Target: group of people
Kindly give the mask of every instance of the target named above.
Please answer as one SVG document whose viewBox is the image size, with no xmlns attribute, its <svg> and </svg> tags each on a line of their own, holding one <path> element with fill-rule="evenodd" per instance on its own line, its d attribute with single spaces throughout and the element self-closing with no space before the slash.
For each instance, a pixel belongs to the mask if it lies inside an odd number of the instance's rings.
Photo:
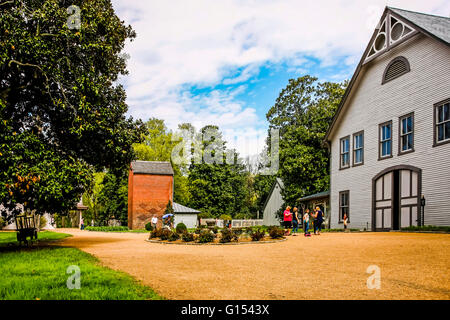
<svg viewBox="0 0 450 320">
<path fill-rule="evenodd" d="M 173 216 L 169 216 L 171 217 L 163 218 L 162 221 L 162 227 L 164 228 L 173 229 L 174 227 L 174 221 Z M 151 221 L 151 225 L 153 229 L 156 229 L 158 224 L 158 217 L 155 215 L 153 215 Z"/>
<path fill-rule="evenodd" d="M 313 220 L 314 234 L 319 236 L 321 230 L 324 218 L 323 213 L 318 205 L 311 214 L 308 208 L 305 209 L 303 214 L 299 212 L 297 207 L 294 207 L 291 213 L 291 207 L 287 206 L 286 210 L 284 211 L 283 218 L 283 223 L 285 230 L 286 235 L 291 235 L 295 236 L 299 229 L 299 225 L 302 223 L 305 236 L 310 236 L 309 228 L 310 226 L 310 216 Z M 290 232 L 291 227 L 292 231 Z"/>
</svg>

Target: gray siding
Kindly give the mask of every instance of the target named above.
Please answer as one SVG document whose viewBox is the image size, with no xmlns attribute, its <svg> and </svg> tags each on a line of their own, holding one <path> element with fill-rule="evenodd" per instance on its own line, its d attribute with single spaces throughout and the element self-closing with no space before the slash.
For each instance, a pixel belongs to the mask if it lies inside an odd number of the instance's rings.
<svg viewBox="0 0 450 320">
<path fill-rule="evenodd" d="M 357 228 L 371 227 L 372 215 L 372 178 L 384 169 L 397 165 L 410 165 L 422 169 L 422 191 L 427 201 L 425 209 L 425 225 L 450 225 L 450 170 L 449 166 L 450 152 L 450 144 L 433 147 L 433 105 L 450 97 L 450 49 L 442 43 L 423 35 L 419 34 L 366 65 L 359 76 L 345 107 L 339 118 L 331 137 L 331 192 L 330 196 L 332 215 L 332 228 L 344 227 L 338 221 L 339 199 L 339 191 L 350 190 L 350 227 Z M 364 129 L 364 165 L 339 171 L 340 150 L 339 139 L 357 132 Z M 398 156 L 398 143 L 399 117 L 414 111 L 414 152 Z M 393 120 L 393 136 L 392 158 L 378 161 L 378 124 Z M 383 72 L 388 63 L 397 56 L 407 57 L 411 67 L 410 72 L 383 85 L 381 83 Z M 353 148 L 353 142 L 351 138 L 350 152 Z M 353 155 L 351 152 L 351 164 Z"/>
<path fill-rule="evenodd" d="M 174 214 L 174 226 L 176 227 L 177 224 L 182 222 L 183 223 L 185 224 L 187 228 L 195 228 L 197 225 L 197 214 L 189 214 L 183 213 L 185 214 Z"/>
<path fill-rule="evenodd" d="M 283 199 L 281 195 L 281 190 L 280 185 L 276 182 L 275 181 L 275 186 L 272 193 L 269 195 L 269 199 L 264 209 L 263 216 L 263 224 L 267 226 L 275 225 L 279 227 L 280 223 L 276 216 L 276 213 L 280 208 L 283 204 Z"/>
</svg>

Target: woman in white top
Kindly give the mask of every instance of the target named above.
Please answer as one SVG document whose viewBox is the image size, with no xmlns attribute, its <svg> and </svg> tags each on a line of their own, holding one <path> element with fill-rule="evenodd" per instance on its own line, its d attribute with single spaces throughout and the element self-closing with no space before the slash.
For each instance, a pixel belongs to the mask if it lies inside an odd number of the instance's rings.
<svg viewBox="0 0 450 320">
<path fill-rule="evenodd" d="M 309 235 L 309 209 L 306 209 L 304 215 L 303 214 L 304 229 L 304 233 L 306 235 L 304 236 Z"/>
</svg>

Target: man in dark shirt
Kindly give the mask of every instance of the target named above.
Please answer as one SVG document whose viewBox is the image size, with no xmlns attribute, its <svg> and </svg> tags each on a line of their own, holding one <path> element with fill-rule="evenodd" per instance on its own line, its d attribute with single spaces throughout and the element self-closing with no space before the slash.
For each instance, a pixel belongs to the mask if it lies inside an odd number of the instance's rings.
<svg viewBox="0 0 450 320">
<path fill-rule="evenodd" d="M 317 206 L 315 209 L 314 222 L 315 233 L 316 235 L 320 235 L 320 233 L 323 221 L 323 212 L 319 209 L 321 208 Z"/>
</svg>

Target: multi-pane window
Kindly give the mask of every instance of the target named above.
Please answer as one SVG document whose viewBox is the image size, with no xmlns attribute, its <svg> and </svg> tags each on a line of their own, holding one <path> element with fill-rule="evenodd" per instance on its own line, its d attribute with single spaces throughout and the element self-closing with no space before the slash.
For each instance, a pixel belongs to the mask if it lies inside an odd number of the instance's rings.
<svg viewBox="0 0 450 320">
<path fill-rule="evenodd" d="M 450 99 L 446 101 L 435 106 L 435 143 L 438 144 L 450 141 Z"/>
<path fill-rule="evenodd" d="M 400 118 L 399 140 L 399 144 L 400 152 L 401 153 L 414 150 L 413 149 L 414 133 L 414 118 L 413 114 L 409 114 Z"/>
<path fill-rule="evenodd" d="M 380 130 L 380 158 L 392 157 L 392 121 L 391 121 L 384 123 L 379 126 Z"/>
<path fill-rule="evenodd" d="M 358 132 L 353 135 L 353 165 L 358 165 L 363 164 L 364 158 L 364 133 L 362 132 Z"/>
<path fill-rule="evenodd" d="M 343 221 L 344 219 L 344 215 L 346 215 L 349 222 L 350 218 L 349 213 L 349 191 L 343 191 L 339 193 L 339 217 L 340 221 Z"/>
<path fill-rule="evenodd" d="M 346 137 L 341 139 L 340 142 L 340 169 L 349 167 L 350 163 L 350 137 L 348 136 Z"/>
</svg>

